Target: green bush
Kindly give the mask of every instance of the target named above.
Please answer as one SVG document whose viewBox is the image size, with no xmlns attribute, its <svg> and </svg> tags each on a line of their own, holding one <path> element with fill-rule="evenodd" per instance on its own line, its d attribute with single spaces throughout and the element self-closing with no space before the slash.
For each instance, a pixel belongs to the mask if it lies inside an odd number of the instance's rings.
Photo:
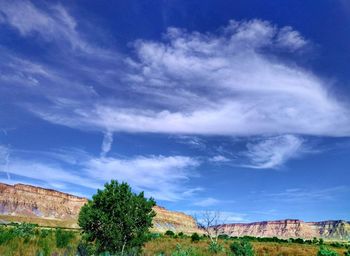
<svg viewBox="0 0 350 256">
<path fill-rule="evenodd" d="M 165 233 L 166 236 L 174 237 L 175 235 L 175 233 L 173 231 L 169 230 L 168 229 Z"/>
<path fill-rule="evenodd" d="M 344 252 L 344 256 L 350 256 L 350 249 L 349 247 L 348 251 Z"/>
<path fill-rule="evenodd" d="M 193 233 L 191 236 L 191 241 L 194 242 L 198 242 L 200 240 L 200 236 L 196 233 Z"/>
<path fill-rule="evenodd" d="M 4 244 L 13 239 L 15 236 L 12 228 L 2 227 L 0 227 L 0 245 Z"/>
<path fill-rule="evenodd" d="M 56 244 L 57 248 L 64 248 L 68 246 L 70 241 L 75 237 L 75 235 L 74 233 L 70 231 L 66 231 L 59 228 L 57 229 L 56 230 L 55 236 L 56 238 Z"/>
<path fill-rule="evenodd" d="M 41 229 L 40 232 L 40 238 L 45 238 L 50 235 L 52 231 L 48 229 Z"/>
<path fill-rule="evenodd" d="M 218 243 L 219 242 L 212 241 L 209 243 L 209 247 L 208 248 L 211 253 L 216 254 L 220 252 L 223 252 L 224 250 L 223 246 Z"/>
<path fill-rule="evenodd" d="M 252 246 L 250 242 L 246 240 L 240 240 L 242 241 L 237 241 L 233 242 L 230 246 L 230 250 L 231 250 L 233 256 L 254 256 L 254 251 Z"/>
<path fill-rule="evenodd" d="M 29 223 L 19 223 L 21 224 L 16 224 L 13 230 L 13 232 L 16 237 L 26 238 L 34 236 L 35 232 L 35 229 L 38 225 L 33 224 Z"/>
<path fill-rule="evenodd" d="M 226 240 L 230 238 L 227 234 L 221 234 L 217 236 L 219 237 L 217 238 L 221 239 Z"/>
<path fill-rule="evenodd" d="M 183 238 L 185 236 L 183 232 L 180 232 L 177 234 L 179 238 Z"/>
<path fill-rule="evenodd" d="M 317 256 L 338 256 L 338 254 L 336 252 L 331 250 L 324 247 L 321 247 L 317 254 Z"/>
</svg>

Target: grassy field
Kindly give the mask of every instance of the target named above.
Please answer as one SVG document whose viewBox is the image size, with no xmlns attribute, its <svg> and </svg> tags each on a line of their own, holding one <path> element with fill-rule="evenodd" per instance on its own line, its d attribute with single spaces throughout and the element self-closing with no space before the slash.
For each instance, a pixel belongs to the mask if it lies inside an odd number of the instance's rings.
<svg viewBox="0 0 350 256">
<path fill-rule="evenodd" d="M 23 225 L 15 227 L 0 227 L 0 256 L 73 256 L 77 255 L 77 248 L 80 242 L 80 234 L 78 231 L 57 229 L 46 229 L 30 226 Z M 148 256 L 175 255 L 198 256 L 214 255 L 209 249 L 209 238 L 203 238 L 196 242 L 192 242 L 190 237 L 186 237 L 178 238 L 165 236 L 161 236 L 148 242 L 143 249 L 143 255 Z M 303 244 L 283 242 L 282 243 L 274 242 L 265 242 L 251 241 L 256 256 L 316 256 L 320 246 L 313 244 Z M 235 240 L 231 239 L 219 239 L 219 242 L 222 246 L 223 250 L 215 255 L 230 255 L 229 245 Z M 337 248 L 328 244 L 326 246 L 337 252 L 339 256 L 343 256 L 346 248 Z"/>
<path fill-rule="evenodd" d="M 208 248 L 208 239 L 199 241 L 195 243 L 191 242 L 191 239 L 187 238 L 169 238 L 163 237 L 151 241 L 146 244 L 144 250 L 144 256 L 163 255 L 171 255 L 176 249 L 177 245 L 184 249 L 192 248 L 192 251 L 197 255 L 201 255 L 206 256 L 213 255 Z M 316 256 L 320 246 L 314 245 L 287 243 L 259 242 L 252 242 L 255 253 L 256 256 L 310 256 L 314 255 Z M 228 255 L 229 250 L 229 246 L 232 242 L 232 240 L 220 240 L 219 243 L 222 244 L 225 251 L 215 255 Z M 330 247 L 340 255 L 338 256 L 343 256 L 346 250 L 343 248 L 335 248 Z"/>
</svg>

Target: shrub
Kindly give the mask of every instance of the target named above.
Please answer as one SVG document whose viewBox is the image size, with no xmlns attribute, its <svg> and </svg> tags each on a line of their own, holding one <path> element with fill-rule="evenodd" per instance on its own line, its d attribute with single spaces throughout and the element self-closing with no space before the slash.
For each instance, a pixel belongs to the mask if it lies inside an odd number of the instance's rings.
<svg viewBox="0 0 350 256">
<path fill-rule="evenodd" d="M 15 236 L 13 232 L 13 229 L 11 228 L 4 227 L 0 227 L 0 245 L 4 244 L 13 239 Z"/>
<path fill-rule="evenodd" d="M 35 228 L 39 225 L 28 223 L 21 223 L 19 224 L 15 224 L 15 226 L 13 230 L 13 235 L 16 237 L 24 238 L 24 243 L 29 242 L 29 241 L 35 234 Z"/>
<path fill-rule="evenodd" d="M 233 242 L 230 246 L 230 249 L 233 255 L 234 256 L 254 256 L 254 251 L 252 246 L 250 242 L 246 240 L 241 240 L 243 241 L 237 241 Z"/>
<path fill-rule="evenodd" d="M 51 230 L 45 229 L 41 229 L 40 232 L 40 238 L 46 238 L 51 232 Z"/>
<path fill-rule="evenodd" d="M 75 234 L 73 232 L 69 231 L 65 231 L 59 228 L 57 229 L 56 230 L 55 236 L 56 238 L 56 246 L 59 248 L 64 248 L 68 246 L 70 241 L 74 238 Z"/>
<path fill-rule="evenodd" d="M 222 239 L 226 240 L 230 238 L 227 234 L 222 234 L 218 235 L 219 240 L 220 239 Z"/>
<path fill-rule="evenodd" d="M 173 231 L 169 230 L 168 229 L 165 233 L 165 235 L 172 237 L 176 236 L 175 235 L 175 233 Z"/>
<path fill-rule="evenodd" d="M 114 254 L 119 253 L 130 252 L 136 250 L 141 250 L 142 245 L 149 239 L 149 229 L 152 225 L 152 220 L 156 213 L 151 209 L 156 205 L 153 199 L 146 199 L 143 192 L 137 194 L 133 193 L 129 185 L 125 183 L 120 184 L 113 179 L 110 183 L 106 183 L 104 190 L 98 190 L 91 200 L 80 209 L 78 222 L 83 231 L 83 239 L 88 243 L 92 243 L 96 248 L 98 254 L 107 251 Z"/>
<path fill-rule="evenodd" d="M 349 247 L 348 251 L 344 252 L 344 256 L 350 256 L 350 249 Z"/>
<path fill-rule="evenodd" d="M 209 243 L 209 247 L 208 248 L 210 252 L 216 254 L 220 252 L 223 252 L 224 250 L 223 246 L 218 243 L 219 242 L 212 241 Z"/>
<path fill-rule="evenodd" d="M 176 250 L 170 255 L 173 256 L 195 256 L 199 255 L 193 250 L 194 249 L 190 247 L 185 249 L 181 248 L 182 247 L 178 244 L 177 243 Z"/>
<path fill-rule="evenodd" d="M 13 230 L 13 232 L 15 236 L 24 238 L 31 237 L 35 234 L 35 229 L 38 225 L 33 224 L 29 223 L 19 223 L 21 224 L 16 224 Z"/>
<path fill-rule="evenodd" d="M 183 238 L 185 236 L 183 232 L 179 232 L 178 235 L 179 238 Z"/>
<path fill-rule="evenodd" d="M 337 248 L 341 248 L 345 246 L 345 244 L 337 242 L 334 242 L 330 243 L 331 246 Z"/>
<path fill-rule="evenodd" d="M 199 237 L 198 233 L 193 233 L 191 236 L 191 241 L 194 242 L 198 242 L 200 239 L 200 235 Z"/>
<path fill-rule="evenodd" d="M 326 248 L 322 247 L 321 247 L 317 254 L 317 256 L 338 256 L 338 254 L 336 252 Z"/>
</svg>

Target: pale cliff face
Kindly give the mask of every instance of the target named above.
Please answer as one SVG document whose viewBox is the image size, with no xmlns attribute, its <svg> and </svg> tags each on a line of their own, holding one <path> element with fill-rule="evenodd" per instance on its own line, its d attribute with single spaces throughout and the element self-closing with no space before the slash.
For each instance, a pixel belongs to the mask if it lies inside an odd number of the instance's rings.
<svg viewBox="0 0 350 256">
<path fill-rule="evenodd" d="M 76 223 L 80 209 L 87 201 L 87 198 L 78 197 L 57 191 L 23 184 L 9 185 L 0 183 L 0 215 L 11 221 L 27 221 L 36 223 L 47 226 L 78 227 Z M 231 236 L 246 236 L 267 237 L 294 238 L 299 237 L 307 239 L 311 239 L 314 237 L 321 237 L 327 239 L 342 239 L 346 240 L 350 239 L 350 222 L 340 221 L 306 222 L 298 220 L 281 220 L 279 221 L 270 221 L 242 224 L 230 224 L 222 225 L 220 229 L 221 234 L 227 234 Z M 158 232 L 164 232 L 167 230 L 171 230 L 175 232 L 194 233 L 204 233 L 197 226 L 195 220 L 190 216 L 180 212 L 170 211 L 156 205 L 153 210 L 157 213 L 153 221 L 153 231 Z"/>
<path fill-rule="evenodd" d="M 220 229 L 220 233 L 232 236 L 245 236 L 266 237 L 293 238 L 298 238 L 311 239 L 314 237 L 328 239 L 335 239 L 346 240 L 350 239 L 350 223 L 345 221 L 335 221 L 313 222 L 305 222 L 298 220 L 281 220 L 277 221 L 269 221 L 241 224 L 230 224 L 222 225 Z"/>
<path fill-rule="evenodd" d="M 52 190 L 45 189 L 33 186 L 18 184 L 12 186 L 6 184 L 0 183 L 0 214 L 9 215 L 19 215 L 31 217 L 39 217 L 53 219 L 59 219 L 63 220 L 76 219 L 82 206 L 87 202 L 87 199 Z"/>
<path fill-rule="evenodd" d="M 0 183 L 0 214 L 18 217 L 18 221 L 23 220 L 23 217 L 28 217 L 30 221 L 43 225 L 62 225 L 66 227 L 78 227 L 76 223 L 80 209 L 88 200 L 85 198 L 79 197 L 53 190 L 41 188 L 33 186 L 20 184 L 10 185 Z M 153 221 L 153 230 L 157 232 L 164 232 L 167 230 L 172 230 L 175 232 L 182 232 L 187 233 L 200 232 L 194 219 L 190 216 L 183 213 L 166 210 L 166 209 L 155 205 L 154 210 L 156 214 Z M 57 220 L 60 222 L 47 222 L 39 221 L 38 218 L 46 220 Z M 15 217 L 11 219 L 16 221 Z"/>
</svg>

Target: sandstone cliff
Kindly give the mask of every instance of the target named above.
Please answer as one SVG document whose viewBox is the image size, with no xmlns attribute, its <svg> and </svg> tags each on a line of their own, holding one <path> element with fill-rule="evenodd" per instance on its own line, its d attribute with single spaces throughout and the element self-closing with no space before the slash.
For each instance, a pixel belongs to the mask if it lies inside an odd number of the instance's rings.
<svg viewBox="0 0 350 256">
<path fill-rule="evenodd" d="M 20 222 L 23 221 L 36 223 L 42 226 L 56 226 L 74 228 L 78 228 L 77 223 L 77 218 L 81 207 L 87 202 L 86 198 L 79 197 L 53 190 L 22 184 L 11 185 L 0 183 L 0 221 L 7 222 L 16 221 Z M 197 227 L 195 220 L 191 216 L 178 212 L 170 211 L 156 205 L 154 208 L 156 215 L 153 221 L 154 226 L 153 230 L 157 232 L 164 232 L 170 230 L 177 232 L 191 233 L 200 231 Z"/>
<path fill-rule="evenodd" d="M 77 219 L 81 207 L 87 202 L 86 198 L 79 197 L 57 191 L 23 184 L 9 185 L 0 183 L 0 222 L 10 222 L 12 221 L 37 223 L 42 226 L 78 228 Z M 238 236 L 275 237 L 286 238 L 299 237 L 307 239 L 311 239 L 314 237 L 321 237 L 327 239 L 350 239 L 350 223 L 345 221 L 304 222 L 299 220 L 282 220 L 278 221 L 267 221 L 251 223 L 237 224 L 225 224 L 220 227 L 220 233 L 232 236 Z M 170 230 L 177 232 L 182 232 L 190 234 L 194 232 L 203 233 L 197 226 L 195 220 L 190 216 L 180 212 L 170 211 L 156 205 L 154 208 L 156 215 L 153 221 L 154 226 L 152 231 L 163 232 Z"/>
<path fill-rule="evenodd" d="M 220 233 L 232 236 L 245 236 L 266 237 L 293 238 L 298 238 L 311 239 L 314 237 L 327 239 L 346 240 L 350 239 L 350 223 L 345 221 L 334 221 L 312 222 L 305 222 L 298 220 L 279 220 L 277 221 L 267 221 L 250 223 L 236 224 L 225 224 L 220 227 Z"/>
</svg>

